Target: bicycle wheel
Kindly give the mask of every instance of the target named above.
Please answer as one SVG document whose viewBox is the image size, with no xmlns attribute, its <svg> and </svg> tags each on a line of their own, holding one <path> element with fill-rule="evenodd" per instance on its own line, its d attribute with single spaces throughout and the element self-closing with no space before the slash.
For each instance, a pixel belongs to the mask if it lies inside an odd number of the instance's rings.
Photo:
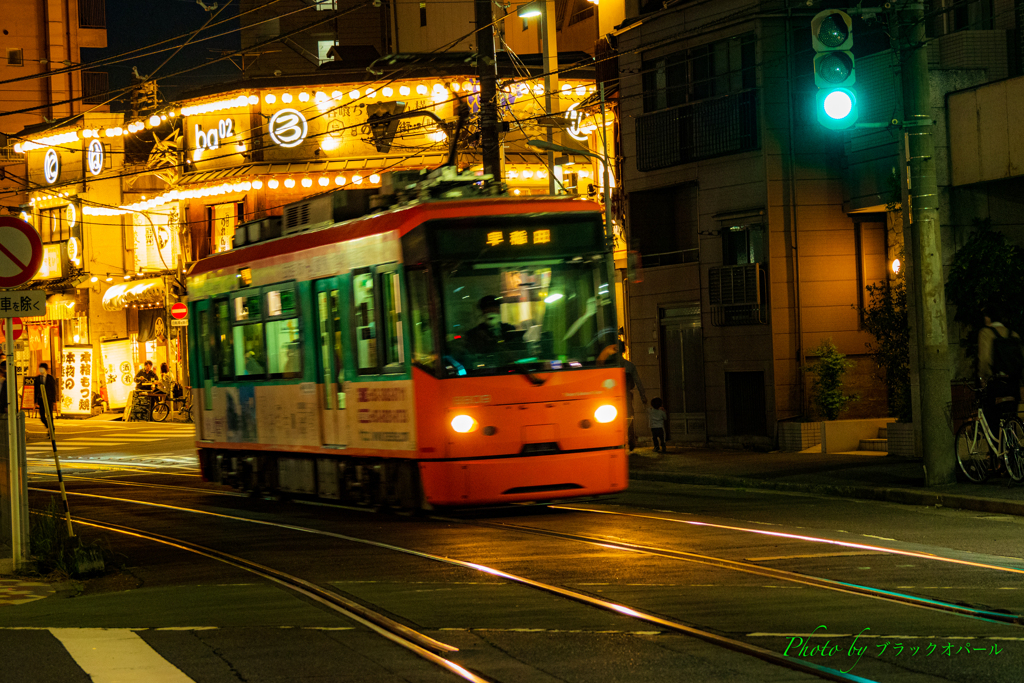
<svg viewBox="0 0 1024 683">
<path fill-rule="evenodd" d="M 1006 464 L 1011 479 L 1018 482 L 1024 480 L 1024 425 L 1019 418 L 1009 417 L 1004 424 L 1003 448 L 1005 448 Z"/>
<path fill-rule="evenodd" d="M 990 456 L 990 450 L 980 427 L 977 422 L 972 420 L 962 425 L 957 433 L 955 443 L 955 452 L 960 471 L 967 480 L 979 483 L 983 482 L 987 477 L 989 468 L 987 462 Z"/>
<path fill-rule="evenodd" d="M 170 412 L 170 408 L 167 402 L 158 402 L 153 408 L 152 415 L 153 421 L 162 422 L 166 420 Z"/>
</svg>

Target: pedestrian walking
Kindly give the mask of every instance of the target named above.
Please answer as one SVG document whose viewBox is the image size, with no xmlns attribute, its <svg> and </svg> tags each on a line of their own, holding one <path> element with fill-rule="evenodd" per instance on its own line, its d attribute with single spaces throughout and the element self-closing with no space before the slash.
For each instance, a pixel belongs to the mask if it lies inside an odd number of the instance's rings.
<svg viewBox="0 0 1024 683">
<path fill-rule="evenodd" d="M 650 402 L 650 407 L 648 411 L 649 423 L 652 435 L 652 439 L 655 452 L 665 453 L 667 444 L 666 439 L 666 427 L 668 415 L 666 411 L 662 409 L 663 401 L 658 397 L 653 397 Z"/>
<path fill-rule="evenodd" d="M 38 365 L 38 374 L 35 379 L 34 394 L 34 402 L 42 423 L 49 433 L 52 428 L 51 419 L 55 414 L 57 407 L 57 386 L 55 378 L 50 374 L 48 364 L 44 362 Z"/>
</svg>

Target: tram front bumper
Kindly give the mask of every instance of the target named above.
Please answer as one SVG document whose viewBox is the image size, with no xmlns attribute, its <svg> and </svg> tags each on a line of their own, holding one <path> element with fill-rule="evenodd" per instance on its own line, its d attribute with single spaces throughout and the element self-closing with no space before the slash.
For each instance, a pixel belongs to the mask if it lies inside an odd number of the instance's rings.
<svg viewBox="0 0 1024 683">
<path fill-rule="evenodd" d="M 619 492 L 626 489 L 628 482 L 628 462 L 624 448 L 613 448 L 534 455 L 524 455 L 420 461 L 420 470 L 425 502 L 437 506 L 485 505 L 571 498 Z"/>
</svg>

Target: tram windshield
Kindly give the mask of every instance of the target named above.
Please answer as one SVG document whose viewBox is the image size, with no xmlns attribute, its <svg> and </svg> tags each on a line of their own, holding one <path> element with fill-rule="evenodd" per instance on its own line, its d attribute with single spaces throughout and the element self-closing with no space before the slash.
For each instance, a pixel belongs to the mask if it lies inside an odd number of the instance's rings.
<svg viewBox="0 0 1024 683">
<path fill-rule="evenodd" d="M 444 363 L 447 376 L 476 376 L 522 372 L 526 374 L 585 368 L 615 362 L 616 320 L 614 300 L 609 286 L 607 256 L 599 254 L 561 258 L 533 259 L 500 263 L 473 261 L 443 264 L 440 273 L 444 304 Z"/>
</svg>

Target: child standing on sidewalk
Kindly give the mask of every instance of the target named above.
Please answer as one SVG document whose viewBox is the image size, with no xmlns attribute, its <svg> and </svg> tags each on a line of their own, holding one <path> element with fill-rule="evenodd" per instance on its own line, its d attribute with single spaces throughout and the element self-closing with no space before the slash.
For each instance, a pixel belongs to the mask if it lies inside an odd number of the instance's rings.
<svg viewBox="0 0 1024 683">
<path fill-rule="evenodd" d="M 656 397 L 651 399 L 649 411 L 649 422 L 653 439 L 654 451 L 664 453 L 666 449 L 666 436 L 665 427 L 667 419 L 667 413 L 662 409 L 663 401 Z"/>
</svg>

